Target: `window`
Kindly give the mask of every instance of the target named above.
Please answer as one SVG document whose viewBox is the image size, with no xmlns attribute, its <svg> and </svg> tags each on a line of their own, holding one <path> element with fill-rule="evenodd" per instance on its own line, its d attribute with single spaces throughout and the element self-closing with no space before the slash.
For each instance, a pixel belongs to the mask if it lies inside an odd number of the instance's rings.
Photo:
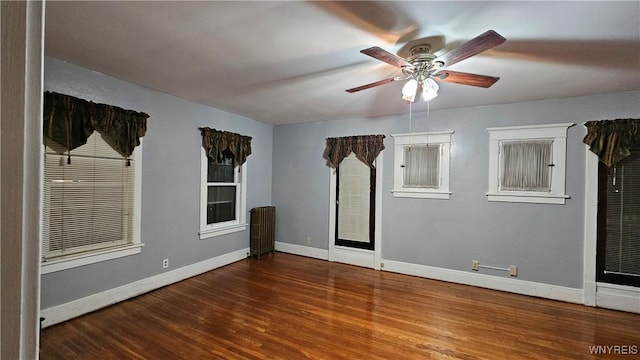
<svg viewBox="0 0 640 360">
<path fill-rule="evenodd" d="M 435 199 L 449 199 L 450 195 L 449 186 L 449 168 L 451 137 L 453 131 L 445 132 L 432 132 L 401 134 L 393 135 L 394 139 L 394 187 L 392 191 L 394 197 L 430 198 Z"/>
<path fill-rule="evenodd" d="M 487 195 L 489 201 L 519 202 L 538 203 L 563 204 L 568 197 L 565 192 L 566 144 L 567 130 L 572 124 L 561 124 L 526 126 L 491 128 L 487 129 L 490 138 L 489 189 Z"/>
<path fill-rule="evenodd" d="M 42 272 L 47 273 L 141 252 L 140 251 L 139 220 L 140 168 L 139 162 L 141 146 L 137 147 L 132 157 L 127 161 L 109 145 L 109 138 L 93 131 L 86 144 L 67 152 L 54 142 L 45 137 L 43 202 Z"/>
<path fill-rule="evenodd" d="M 246 229 L 246 162 L 240 166 L 236 166 L 233 154 L 226 149 L 222 154 L 222 159 L 218 160 L 207 156 L 203 148 L 202 153 L 202 169 L 201 210 L 201 220 L 200 235 L 201 239 L 234 232 Z"/>
</svg>

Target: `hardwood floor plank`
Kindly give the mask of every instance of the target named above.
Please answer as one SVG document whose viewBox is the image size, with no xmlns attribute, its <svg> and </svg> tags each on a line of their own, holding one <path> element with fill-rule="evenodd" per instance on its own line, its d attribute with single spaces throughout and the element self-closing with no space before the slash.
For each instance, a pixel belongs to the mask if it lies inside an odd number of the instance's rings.
<svg viewBox="0 0 640 360">
<path fill-rule="evenodd" d="M 589 346 L 598 345 L 634 346 L 640 352 L 640 315 L 578 305 L 367 269 L 281 253 L 272 256 L 238 262 L 43 330 L 41 344 L 41 359 L 379 359 L 595 359 L 603 357 L 590 354 Z M 633 357 L 612 354 L 607 359 Z"/>
</svg>

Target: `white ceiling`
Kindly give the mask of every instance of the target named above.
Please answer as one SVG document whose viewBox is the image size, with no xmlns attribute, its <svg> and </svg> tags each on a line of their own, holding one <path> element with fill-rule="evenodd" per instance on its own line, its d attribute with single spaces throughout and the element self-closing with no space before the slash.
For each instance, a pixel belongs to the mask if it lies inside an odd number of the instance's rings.
<svg viewBox="0 0 640 360">
<path fill-rule="evenodd" d="M 409 42 L 428 37 L 437 56 L 490 29 L 495 30 L 508 40 L 500 46 L 453 65 L 448 69 L 501 77 L 490 89 L 441 82 L 439 96 L 430 102 L 430 110 L 517 102 L 635 90 L 640 90 L 640 2 L 510 1 L 477 1 L 347 2 L 256 1 L 164 2 L 49 2 L 46 6 L 45 54 L 166 93 L 272 124 L 281 124 L 367 117 L 407 113 L 410 107 L 400 99 L 402 83 L 398 82 L 350 94 L 345 89 L 398 75 L 399 69 L 360 53 L 361 49 L 376 46 L 403 55 Z M 414 110 L 426 108 L 424 104 L 414 104 Z"/>
</svg>

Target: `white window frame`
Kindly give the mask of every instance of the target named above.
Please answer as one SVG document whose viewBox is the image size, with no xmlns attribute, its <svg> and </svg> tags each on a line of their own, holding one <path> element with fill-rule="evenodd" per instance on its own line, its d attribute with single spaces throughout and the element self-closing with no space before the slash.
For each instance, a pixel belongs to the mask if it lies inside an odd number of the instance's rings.
<svg viewBox="0 0 640 360">
<path fill-rule="evenodd" d="M 141 180 L 142 158 L 143 140 L 141 137 L 140 145 L 135 148 L 131 156 L 131 160 L 135 162 L 134 173 L 134 188 L 133 223 L 132 242 L 126 246 L 103 249 L 88 253 L 75 254 L 41 263 L 41 274 L 46 274 L 73 268 L 141 253 L 141 250 L 144 245 L 141 241 L 140 223 L 141 215 Z M 41 198 L 44 202 L 44 187 L 41 187 Z M 44 154 L 42 164 L 44 167 Z M 43 239 L 40 238 L 41 244 Z"/>
<path fill-rule="evenodd" d="M 487 194 L 488 201 L 531 203 L 554 204 L 565 204 L 569 196 L 565 194 L 566 162 L 566 141 L 568 129 L 574 123 L 561 123 L 557 124 L 486 128 L 489 135 L 489 188 Z M 552 149 L 553 166 L 551 176 L 551 190 L 547 192 L 523 191 L 501 191 L 500 186 L 501 160 L 501 143 L 505 141 L 539 141 L 549 140 L 553 142 Z"/>
<path fill-rule="evenodd" d="M 201 178 L 200 201 L 200 227 L 199 236 L 201 240 L 209 238 L 246 230 L 247 226 L 246 218 L 247 168 L 247 162 L 234 168 L 234 182 L 236 184 L 236 212 L 235 220 L 211 224 L 207 224 L 207 189 L 209 185 L 207 181 L 208 169 L 208 158 L 204 149 L 201 146 Z"/>
<path fill-rule="evenodd" d="M 407 198 L 438 199 L 449 199 L 451 194 L 449 186 L 450 168 L 451 138 L 454 131 L 441 131 L 437 132 L 425 132 L 398 134 L 391 135 L 394 139 L 394 186 L 392 193 L 394 197 Z M 404 160 L 404 147 L 414 145 L 429 145 L 431 144 L 439 144 L 441 149 L 439 161 L 439 184 L 437 188 L 411 188 L 403 186 L 404 172 L 403 166 Z"/>
</svg>

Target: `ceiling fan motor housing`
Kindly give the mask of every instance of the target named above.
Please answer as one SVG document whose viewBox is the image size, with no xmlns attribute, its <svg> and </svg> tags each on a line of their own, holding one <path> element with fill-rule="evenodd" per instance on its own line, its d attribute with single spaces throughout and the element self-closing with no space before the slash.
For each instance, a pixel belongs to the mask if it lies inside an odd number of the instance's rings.
<svg viewBox="0 0 640 360">
<path fill-rule="evenodd" d="M 412 66 L 406 66 L 402 68 L 402 72 L 407 76 L 412 77 L 421 82 L 430 77 L 434 72 L 440 68 L 443 64 L 439 62 L 433 62 L 436 58 L 435 54 L 430 53 L 431 47 L 429 44 L 420 44 L 411 48 L 410 51 L 411 56 L 406 59 Z"/>
</svg>

